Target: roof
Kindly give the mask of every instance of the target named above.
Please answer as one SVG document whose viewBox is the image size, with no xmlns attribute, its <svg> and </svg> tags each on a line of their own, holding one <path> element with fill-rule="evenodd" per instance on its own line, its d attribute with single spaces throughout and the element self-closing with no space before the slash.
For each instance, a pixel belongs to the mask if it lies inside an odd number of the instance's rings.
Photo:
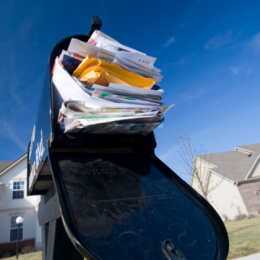
<svg viewBox="0 0 260 260">
<path fill-rule="evenodd" d="M 259 144 L 245 145 L 236 147 L 234 151 L 225 152 L 212 154 L 207 156 L 208 155 L 197 156 L 200 158 L 218 167 L 211 170 L 233 181 L 239 181 L 244 180 L 248 173 L 251 168 L 255 162 L 260 152 L 260 142 Z M 249 150 L 245 154 L 244 152 L 238 151 L 241 147 L 243 151 L 244 150 Z"/>
<path fill-rule="evenodd" d="M 6 168 L 11 165 L 14 161 L 0 161 L 0 172 L 1 172 Z"/>
<path fill-rule="evenodd" d="M 27 157 L 27 154 L 24 154 L 24 155 L 20 157 L 20 158 L 15 161 L 0 161 L 0 178 L 3 175 L 16 165 L 25 158 Z"/>
</svg>

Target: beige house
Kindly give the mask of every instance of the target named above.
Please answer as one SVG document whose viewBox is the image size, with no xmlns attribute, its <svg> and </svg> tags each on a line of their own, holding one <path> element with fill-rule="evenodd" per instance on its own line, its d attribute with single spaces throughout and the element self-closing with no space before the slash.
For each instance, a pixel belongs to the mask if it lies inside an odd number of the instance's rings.
<svg viewBox="0 0 260 260">
<path fill-rule="evenodd" d="M 40 200 L 40 196 L 27 196 L 27 154 L 15 161 L 0 161 L 0 257 L 7 252 L 15 253 L 18 227 L 15 221 L 18 216 L 22 216 L 24 220 L 19 233 L 21 242 L 20 243 L 21 246 L 27 246 L 28 250 L 31 249 L 41 250 L 41 230 L 39 225 L 37 216 L 38 210 L 38 205 Z"/>
<path fill-rule="evenodd" d="M 202 195 L 206 195 L 208 200 L 223 219 L 233 219 L 241 215 L 260 215 L 260 144 L 254 144 L 252 145 L 248 145 L 236 147 L 233 151 L 200 156 L 194 158 L 193 171 L 197 171 L 197 177 L 194 173 L 191 179 L 191 186 Z"/>
</svg>

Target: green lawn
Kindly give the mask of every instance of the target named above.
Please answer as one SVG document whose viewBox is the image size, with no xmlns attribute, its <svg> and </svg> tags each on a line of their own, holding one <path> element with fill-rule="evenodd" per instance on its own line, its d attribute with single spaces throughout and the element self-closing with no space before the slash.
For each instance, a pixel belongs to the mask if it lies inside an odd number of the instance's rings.
<svg viewBox="0 0 260 260">
<path fill-rule="evenodd" d="M 230 245 L 229 255 L 228 259 L 233 259 L 241 257 L 260 252 L 260 217 L 256 218 L 236 221 L 228 221 L 224 223 L 227 229 L 229 237 Z M 42 252 L 36 252 L 29 254 L 19 255 L 19 259 L 24 260 L 42 260 Z M 15 257 L 5 258 L 8 260 L 14 260 L 17 258 Z"/>
<path fill-rule="evenodd" d="M 235 221 L 229 221 L 225 222 L 225 225 L 227 229 L 229 237 L 230 246 L 228 259 L 233 259 L 252 254 L 260 252 L 260 217 L 256 217 L 251 219 Z"/>
</svg>

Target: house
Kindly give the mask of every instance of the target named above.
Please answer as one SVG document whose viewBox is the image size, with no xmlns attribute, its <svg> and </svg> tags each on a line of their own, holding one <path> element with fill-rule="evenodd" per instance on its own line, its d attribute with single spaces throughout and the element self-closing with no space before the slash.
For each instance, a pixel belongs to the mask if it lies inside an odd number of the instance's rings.
<svg viewBox="0 0 260 260">
<path fill-rule="evenodd" d="M 191 186 L 207 199 L 223 219 L 232 219 L 236 218 L 240 215 L 260 215 L 260 144 L 255 144 L 249 145 L 235 147 L 234 151 L 225 152 L 194 157 L 193 172 L 198 173 L 192 175 L 191 182 Z"/>
<path fill-rule="evenodd" d="M 15 161 L 1 161 L 0 164 L 0 257 L 7 251 L 14 253 L 16 252 L 16 246 L 18 227 L 15 221 L 18 216 L 22 216 L 24 220 L 23 224 L 21 226 L 19 234 L 21 247 L 26 246 L 31 249 L 41 250 L 41 230 L 39 225 L 37 216 L 38 206 L 40 200 L 40 196 L 27 196 L 27 154 Z"/>
</svg>

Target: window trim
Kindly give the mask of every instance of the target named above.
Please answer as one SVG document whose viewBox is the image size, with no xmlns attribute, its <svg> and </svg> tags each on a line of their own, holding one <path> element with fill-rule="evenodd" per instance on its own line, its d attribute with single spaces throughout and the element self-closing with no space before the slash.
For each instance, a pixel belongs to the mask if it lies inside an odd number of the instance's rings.
<svg viewBox="0 0 260 260">
<path fill-rule="evenodd" d="M 25 198 L 25 185 L 26 185 L 25 181 L 13 181 L 12 184 L 12 200 L 23 199 Z M 23 198 L 14 198 L 14 192 L 17 191 L 23 191 Z M 23 183 L 23 189 L 14 189 L 14 183 L 18 183 L 16 182 Z"/>
<path fill-rule="evenodd" d="M 12 229 L 16 229 L 17 228 L 13 228 L 11 227 L 12 219 L 13 217 L 17 217 L 16 218 L 20 216 L 23 217 L 24 220 L 24 215 L 16 215 L 14 216 L 10 216 L 9 219 L 9 224 L 10 222 L 9 227 L 9 242 L 16 242 L 17 240 L 18 239 L 11 241 L 11 231 Z M 23 241 L 24 239 L 24 223 L 23 221 L 23 226 L 22 228 L 20 226 L 20 232 L 21 230 L 22 229 L 23 234 L 22 232 L 22 239 L 19 239 L 19 241 Z"/>
</svg>

